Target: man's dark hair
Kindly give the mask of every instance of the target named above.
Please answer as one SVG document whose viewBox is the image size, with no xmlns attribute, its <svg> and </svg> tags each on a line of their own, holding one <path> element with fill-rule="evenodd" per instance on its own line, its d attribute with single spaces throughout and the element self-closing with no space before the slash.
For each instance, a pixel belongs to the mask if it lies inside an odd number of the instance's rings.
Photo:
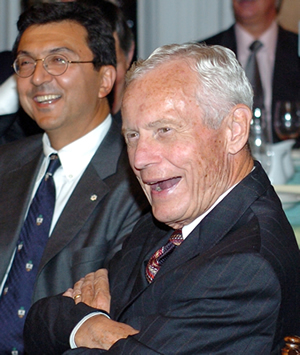
<svg viewBox="0 0 300 355">
<path fill-rule="evenodd" d="M 87 44 L 94 56 L 93 60 L 95 69 L 99 70 L 102 65 L 112 65 L 116 68 L 116 63 L 115 42 L 113 36 L 113 31 L 109 22 L 99 8 L 93 7 L 91 12 L 91 7 L 77 2 L 68 2 L 55 4 L 47 3 L 34 5 L 20 15 L 17 25 L 19 33 L 13 47 L 13 55 L 16 58 L 18 48 L 21 37 L 26 29 L 33 25 L 41 25 L 51 23 L 58 23 L 64 21 L 73 21 L 83 26 L 87 32 Z"/>
<path fill-rule="evenodd" d="M 134 38 L 133 33 L 131 29 L 128 25 L 127 20 L 121 8 L 109 1 L 103 0 L 77 0 L 77 2 L 82 3 L 89 5 L 98 7 L 102 11 L 104 16 L 110 23 L 112 27 L 113 32 L 117 33 L 122 51 L 123 51 L 126 57 L 128 54 L 131 49 Z"/>
</svg>

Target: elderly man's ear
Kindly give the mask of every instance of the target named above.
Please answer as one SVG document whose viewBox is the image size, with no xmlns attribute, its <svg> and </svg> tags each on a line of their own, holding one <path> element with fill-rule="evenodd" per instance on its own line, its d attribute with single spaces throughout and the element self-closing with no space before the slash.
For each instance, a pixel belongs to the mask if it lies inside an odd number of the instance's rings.
<svg viewBox="0 0 300 355">
<path fill-rule="evenodd" d="M 227 123 L 228 145 L 228 152 L 231 154 L 235 154 L 242 150 L 247 143 L 250 129 L 250 124 L 252 117 L 252 112 L 249 107 L 243 104 L 238 104 L 232 109 L 230 113 L 226 118 Z"/>
</svg>

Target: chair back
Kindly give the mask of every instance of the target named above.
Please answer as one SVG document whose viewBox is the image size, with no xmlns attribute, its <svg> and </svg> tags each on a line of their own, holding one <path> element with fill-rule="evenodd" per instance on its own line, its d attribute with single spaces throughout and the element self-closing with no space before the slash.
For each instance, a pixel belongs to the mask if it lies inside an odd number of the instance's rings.
<svg viewBox="0 0 300 355">
<path fill-rule="evenodd" d="M 282 355 L 296 355 L 300 354 L 300 337 L 296 336 L 288 336 L 284 338 L 285 344 L 285 348 L 282 349 L 281 352 Z"/>
</svg>

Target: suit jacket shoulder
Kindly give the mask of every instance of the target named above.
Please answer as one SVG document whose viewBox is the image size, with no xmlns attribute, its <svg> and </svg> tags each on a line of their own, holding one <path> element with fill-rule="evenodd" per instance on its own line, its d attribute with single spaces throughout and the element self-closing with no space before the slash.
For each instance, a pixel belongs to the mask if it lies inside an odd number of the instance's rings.
<svg viewBox="0 0 300 355">
<path fill-rule="evenodd" d="M 30 137 L 25 137 L 17 141 L 6 144 L 0 146 L 0 154 L 1 158 L 0 160 L 0 164 L 4 164 L 1 168 L 0 175 L 4 171 L 8 171 L 14 166 L 26 164 L 26 163 L 34 158 L 38 155 L 42 153 L 42 134 L 38 134 Z"/>
<path fill-rule="evenodd" d="M 275 105 L 276 102 L 281 100 L 300 101 L 300 58 L 298 54 L 298 35 L 292 32 L 286 30 L 279 26 L 277 46 L 276 50 L 274 71 L 273 80 L 273 104 Z"/>
<path fill-rule="evenodd" d="M 234 26 L 231 26 L 230 28 L 215 35 L 206 39 L 199 41 L 205 43 L 208 45 L 221 45 L 230 49 L 237 53 L 237 46 L 234 28 Z"/>
<path fill-rule="evenodd" d="M 0 63 L 1 67 L 0 74 L 0 85 L 9 77 L 14 73 L 12 66 L 13 60 L 13 56 L 11 51 L 4 51 L 0 52 Z"/>
</svg>

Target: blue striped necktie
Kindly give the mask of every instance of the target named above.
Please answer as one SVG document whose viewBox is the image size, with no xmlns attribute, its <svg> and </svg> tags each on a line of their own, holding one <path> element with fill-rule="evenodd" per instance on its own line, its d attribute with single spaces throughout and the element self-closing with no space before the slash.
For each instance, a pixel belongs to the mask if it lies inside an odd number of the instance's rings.
<svg viewBox="0 0 300 355">
<path fill-rule="evenodd" d="M 55 186 L 53 176 L 56 170 L 60 165 L 60 161 L 56 153 L 50 156 L 50 163 L 31 203 L 26 219 L 24 223 L 17 243 L 16 250 L 12 265 L 8 275 L 0 301 L 0 322 L 1 326 L 0 343 L 0 354 L 7 354 L 18 355 L 23 354 L 23 341 L 22 336 L 25 318 L 30 307 L 35 282 L 39 265 L 46 245 L 49 237 L 49 232 L 52 220 L 55 203 Z"/>
</svg>

